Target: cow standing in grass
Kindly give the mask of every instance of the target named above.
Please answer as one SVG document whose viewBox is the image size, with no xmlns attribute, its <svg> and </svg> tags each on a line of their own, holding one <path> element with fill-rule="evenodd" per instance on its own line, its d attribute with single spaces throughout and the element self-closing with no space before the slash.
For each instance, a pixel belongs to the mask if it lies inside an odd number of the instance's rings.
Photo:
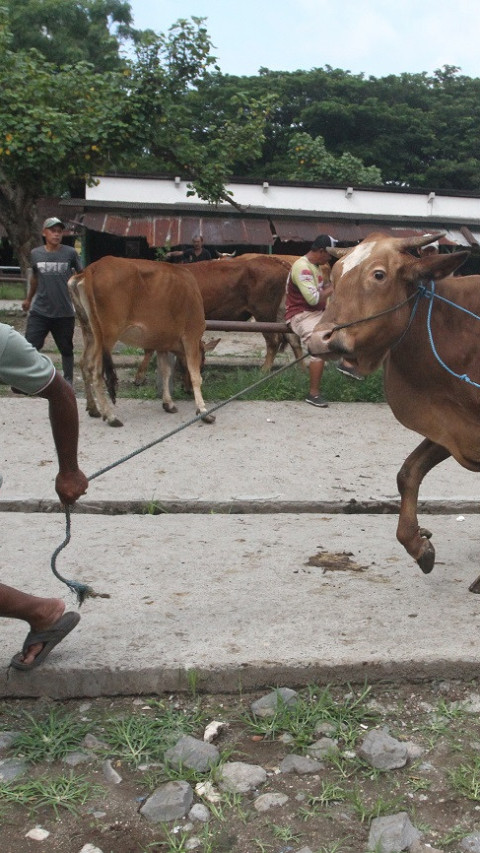
<svg viewBox="0 0 480 853">
<path fill-rule="evenodd" d="M 225 258 L 208 261 L 201 261 L 191 265 L 189 269 L 196 279 L 203 301 L 206 320 L 245 321 L 253 317 L 257 322 L 283 322 L 286 279 L 292 263 L 291 257 L 250 254 L 234 258 Z M 295 358 L 300 358 L 303 354 L 299 338 L 292 333 L 285 335 L 274 332 L 263 332 L 267 348 L 266 357 L 261 369 L 267 372 L 272 369 L 276 354 L 288 343 L 293 349 Z M 146 352 L 145 357 L 139 367 L 134 381 L 138 386 L 144 382 L 146 373 L 152 352 Z"/>
</svg>

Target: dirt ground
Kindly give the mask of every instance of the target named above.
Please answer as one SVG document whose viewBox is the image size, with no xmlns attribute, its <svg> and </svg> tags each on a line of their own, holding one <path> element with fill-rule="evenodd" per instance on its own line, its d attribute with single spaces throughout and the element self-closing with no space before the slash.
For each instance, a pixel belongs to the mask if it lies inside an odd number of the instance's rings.
<svg viewBox="0 0 480 853">
<path fill-rule="evenodd" d="M 0 799 L 2 818 L 2 853 L 31 853 L 40 849 L 52 853 L 80 853 L 82 849 L 107 853 L 173 853 L 194 848 L 186 846 L 188 839 L 202 839 L 197 848 L 202 853 L 254 853 L 258 850 L 286 853 L 308 847 L 315 853 L 357 853 L 368 850 L 369 825 L 374 817 L 407 812 L 413 825 L 423 833 L 423 841 L 436 849 L 458 852 L 460 838 L 480 829 L 480 793 L 478 781 L 480 734 L 476 686 L 444 681 L 433 684 L 375 685 L 365 700 L 365 720 L 360 723 L 354 748 L 339 737 L 339 761 L 326 761 L 324 770 L 308 775 L 278 772 L 279 764 L 286 755 L 296 750 L 278 736 L 272 739 L 254 734 L 245 722 L 256 695 L 230 696 L 164 697 L 166 710 L 201 708 L 207 722 L 214 719 L 228 724 L 214 743 L 228 760 L 260 765 L 268 772 L 265 784 L 249 794 L 225 796 L 212 810 L 208 825 L 190 823 L 184 818 L 161 825 L 150 825 L 138 810 L 162 778 L 157 766 L 132 769 L 125 760 L 110 753 L 112 765 L 122 778 L 120 784 L 107 783 L 101 767 L 104 757 L 90 753 L 89 760 L 70 771 L 90 783 L 91 795 L 73 814 L 61 807 L 57 819 L 51 807 L 39 807 L 30 813 L 28 807 L 7 805 Z M 398 739 L 415 743 L 424 750 L 420 758 L 403 768 L 379 773 L 353 757 L 367 729 L 385 726 Z M 153 713 L 146 701 L 132 698 L 64 703 L 63 710 L 91 723 L 91 732 L 101 739 L 105 717 Z M 49 706 L 42 702 L 2 702 L 2 728 L 22 729 L 20 714 L 44 715 Z M 255 810 L 254 799 L 265 793 L 286 794 L 288 801 L 263 813 Z M 34 766 L 29 778 L 66 773 L 64 762 Z M 470 765 L 474 770 L 470 786 L 462 790 L 454 773 Z M 37 825 L 51 833 L 43 843 L 25 838 L 26 833 Z M 351 687 L 331 689 L 333 698 L 343 702 Z M 461 710 L 468 699 L 470 711 Z"/>
</svg>

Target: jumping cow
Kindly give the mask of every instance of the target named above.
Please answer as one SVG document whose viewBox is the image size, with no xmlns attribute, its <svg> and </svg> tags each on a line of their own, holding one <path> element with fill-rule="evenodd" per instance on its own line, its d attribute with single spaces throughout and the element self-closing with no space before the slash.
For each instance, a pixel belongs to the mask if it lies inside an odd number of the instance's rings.
<svg viewBox="0 0 480 853">
<path fill-rule="evenodd" d="M 290 256 L 285 260 L 282 256 L 252 255 L 198 262 L 188 268 L 195 277 L 203 300 L 206 320 L 244 321 L 252 317 L 259 322 L 283 322 L 282 307 L 284 303 L 286 280 L 292 261 Z M 284 336 L 274 332 L 264 332 L 264 336 L 268 352 L 261 370 L 268 371 L 272 368 L 277 351 L 288 342 L 294 351 L 295 359 L 303 356 L 300 341 L 293 333 Z M 152 352 L 147 351 L 135 377 L 135 385 L 143 383 Z"/>
<path fill-rule="evenodd" d="M 404 462 L 396 478 L 401 499 L 397 535 L 398 539 L 424 572 L 429 573 L 434 566 L 435 554 L 429 531 L 419 527 L 417 513 L 419 486 L 430 469 L 452 456 L 467 470 L 480 472 L 480 276 L 451 277 L 452 272 L 466 260 L 468 251 L 417 257 L 407 250 L 426 245 L 444 235 L 438 234 L 412 238 L 395 238 L 374 232 L 353 249 L 328 249 L 333 256 L 339 258 L 332 271 L 334 291 L 326 310 L 309 343 L 310 353 L 329 359 L 347 358 L 362 375 L 370 374 L 383 363 L 386 398 L 396 418 L 406 427 L 426 437 Z"/>
<path fill-rule="evenodd" d="M 202 337 L 205 327 L 203 304 L 195 279 L 189 269 L 145 260 L 133 260 L 107 256 L 86 267 L 84 271 L 71 277 L 68 284 L 83 334 L 84 344 L 81 367 L 86 389 L 87 410 L 92 417 L 102 416 L 110 426 L 121 426 L 122 422 L 116 417 L 105 393 L 102 371 L 111 400 L 115 402 L 117 381 L 111 354 L 112 348 L 117 341 L 157 352 L 157 363 L 163 382 L 163 408 L 168 412 L 176 412 L 170 393 L 171 366 L 167 353 L 173 353 L 185 360 L 190 377 L 198 414 L 204 414 L 203 421 L 212 422 L 216 419 L 206 413 L 206 407 L 201 393 L 203 353 Z"/>
</svg>

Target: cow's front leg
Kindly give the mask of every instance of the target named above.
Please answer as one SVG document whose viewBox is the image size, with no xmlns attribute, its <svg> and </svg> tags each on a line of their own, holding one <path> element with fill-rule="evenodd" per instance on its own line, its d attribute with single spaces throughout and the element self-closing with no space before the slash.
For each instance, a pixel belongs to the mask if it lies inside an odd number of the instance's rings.
<svg viewBox="0 0 480 853">
<path fill-rule="evenodd" d="M 428 472 L 451 455 L 444 447 L 429 440 L 425 439 L 406 459 L 397 475 L 397 484 L 401 499 L 400 512 L 397 530 L 397 538 L 407 551 L 417 562 L 424 573 L 429 573 L 433 568 L 435 561 L 435 550 L 430 540 L 431 532 L 418 526 L 417 510 L 419 489 L 422 481 Z"/>
<path fill-rule="evenodd" d="M 157 386 L 162 398 L 163 409 L 169 413 L 176 413 L 178 410 L 173 401 L 171 391 L 173 369 L 172 371 L 172 364 L 175 360 L 173 355 L 169 353 L 157 351 Z"/>
<path fill-rule="evenodd" d="M 141 386 L 145 383 L 146 375 L 150 361 L 153 355 L 154 350 L 144 350 L 144 356 L 142 361 L 138 367 L 134 380 L 134 384 L 137 386 Z"/>
</svg>

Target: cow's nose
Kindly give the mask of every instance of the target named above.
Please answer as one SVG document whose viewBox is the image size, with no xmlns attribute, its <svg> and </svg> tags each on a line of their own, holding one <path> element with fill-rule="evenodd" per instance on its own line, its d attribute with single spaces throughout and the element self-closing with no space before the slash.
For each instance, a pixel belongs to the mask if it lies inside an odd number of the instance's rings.
<svg viewBox="0 0 480 853">
<path fill-rule="evenodd" d="M 314 330 L 308 342 L 308 350 L 313 355 L 321 355 L 330 351 L 330 340 L 334 329 L 333 325 Z"/>
</svg>

